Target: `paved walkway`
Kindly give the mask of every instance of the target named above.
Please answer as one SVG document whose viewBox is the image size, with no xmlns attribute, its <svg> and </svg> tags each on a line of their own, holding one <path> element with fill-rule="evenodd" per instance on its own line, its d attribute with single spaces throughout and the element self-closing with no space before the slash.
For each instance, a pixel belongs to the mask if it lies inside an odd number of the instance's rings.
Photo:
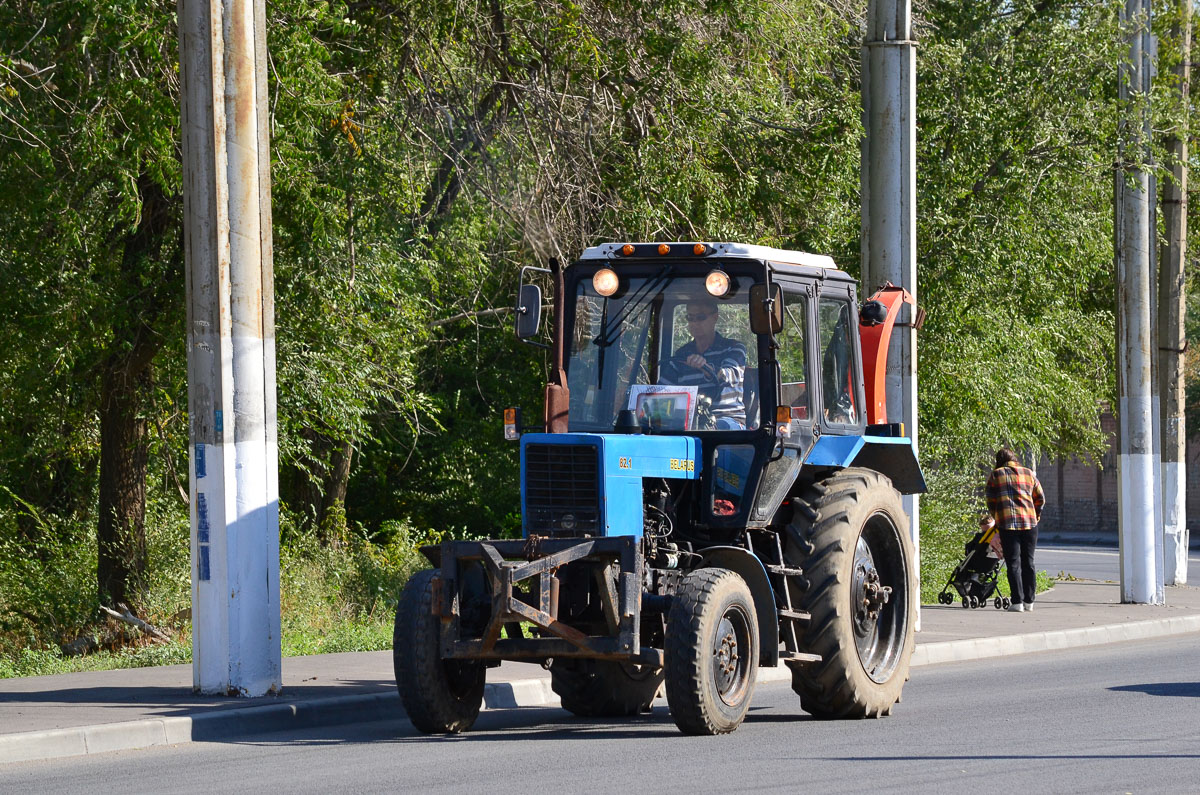
<svg viewBox="0 0 1200 795">
<path fill-rule="evenodd" d="M 404 714 L 395 690 L 390 651 L 289 658 L 283 661 L 283 695 L 252 700 L 192 695 L 192 666 L 184 665 L 0 680 L 0 763 L 226 738 L 303 727 L 398 718 Z M 917 666 L 1076 647 L 1200 631 L 1200 588 L 1167 588 L 1167 606 L 1123 605 L 1118 584 L 1092 581 L 1064 582 L 1040 596 L 1033 613 L 1009 613 L 988 607 L 969 611 L 957 606 L 924 606 L 913 664 Z M 486 708 L 556 705 L 547 673 L 537 665 L 507 663 L 488 672 Z M 759 669 L 760 684 L 791 681 L 787 668 Z"/>
</svg>

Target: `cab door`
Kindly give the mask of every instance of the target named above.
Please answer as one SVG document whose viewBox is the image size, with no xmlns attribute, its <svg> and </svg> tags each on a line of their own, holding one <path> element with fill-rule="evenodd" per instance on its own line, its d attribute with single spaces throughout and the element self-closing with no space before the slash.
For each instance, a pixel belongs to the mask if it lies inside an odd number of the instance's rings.
<svg viewBox="0 0 1200 795">
<path fill-rule="evenodd" d="M 774 337 L 778 347 L 775 357 L 778 366 L 775 379 L 770 379 L 777 387 L 774 395 L 763 394 L 764 416 L 774 416 L 776 407 L 787 407 L 791 418 L 789 434 L 784 437 L 766 466 L 751 519 L 753 524 L 761 525 L 769 522 L 787 495 L 818 433 L 817 413 L 820 405 L 813 364 L 816 359 L 814 303 L 817 293 L 816 284 L 781 282 L 784 292 L 784 329 Z"/>
</svg>

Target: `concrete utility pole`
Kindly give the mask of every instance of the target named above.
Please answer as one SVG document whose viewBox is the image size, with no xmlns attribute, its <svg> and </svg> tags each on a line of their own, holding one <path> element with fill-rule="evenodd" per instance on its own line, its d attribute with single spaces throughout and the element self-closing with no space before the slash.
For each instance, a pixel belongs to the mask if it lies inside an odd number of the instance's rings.
<svg viewBox="0 0 1200 795">
<path fill-rule="evenodd" d="M 1191 0 L 1181 0 L 1178 4 L 1179 21 L 1173 26 L 1172 39 L 1179 44 L 1179 61 L 1174 69 L 1181 113 L 1179 125 L 1168 137 L 1166 143 L 1172 174 L 1162 189 L 1162 207 L 1165 235 L 1160 262 L 1158 314 L 1160 392 L 1162 400 L 1161 453 L 1164 529 L 1164 582 L 1169 585 L 1185 585 L 1187 581 L 1187 563 L 1189 536 L 1186 520 L 1185 424 L 1184 385 L 1186 283 L 1184 277 L 1186 259 L 1187 213 L 1188 106 L 1190 93 Z"/>
<path fill-rule="evenodd" d="M 1125 0 L 1121 20 L 1130 42 L 1129 59 L 1119 69 L 1119 95 L 1123 110 L 1119 126 L 1120 167 L 1116 174 L 1116 248 L 1118 303 L 1118 498 L 1122 601 L 1161 604 L 1164 600 L 1161 559 L 1160 503 L 1156 496 L 1160 485 L 1154 417 L 1153 348 L 1151 309 L 1154 228 L 1150 177 L 1146 165 L 1148 157 L 1148 93 L 1150 85 L 1150 0 Z"/>
<path fill-rule="evenodd" d="M 862 210 L 861 261 L 863 296 L 868 296 L 886 282 L 902 287 L 917 299 L 915 180 L 916 43 L 911 36 L 911 0 L 869 0 L 861 68 L 863 119 L 866 135 L 862 148 L 861 174 Z M 916 450 L 918 438 L 916 347 L 916 332 L 912 325 L 914 308 L 902 303 L 898 325 L 888 355 L 886 382 L 888 420 L 903 422 Z M 919 502 L 916 494 L 903 497 L 909 519 L 919 578 Z"/>
<path fill-rule="evenodd" d="M 281 688 L 277 455 L 270 186 L 267 119 L 265 10 L 263 0 L 178 0 L 182 97 L 185 256 L 188 302 L 188 365 L 191 456 L 190 469 L 194 688 L 201 692 L 259 696 Z"/>
</svg>

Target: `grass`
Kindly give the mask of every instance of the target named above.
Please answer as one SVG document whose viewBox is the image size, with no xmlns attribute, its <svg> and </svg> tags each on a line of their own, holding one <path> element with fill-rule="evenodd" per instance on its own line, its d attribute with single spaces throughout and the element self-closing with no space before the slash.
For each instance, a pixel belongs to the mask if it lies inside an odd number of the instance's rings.
<svg viewBox="0 0 1200 795">
<path fill-rule="evenodd" d="M 29 554 L 28 543 L 16 543 L 17 533 L 0 528 L 0 557 L 0 678 L 191 663 L 189 527 L 185 516 L 166 510 L 147 516 L 151 576 L 137 614 L 172 637 L 170 643 L 151 642 L 138 631 L 100 615 L 95 595 L 95 541 L 92 532 L 45 522 L 36 554 Z M 334 543 L 321 546 L 311 534 L 298 533 L 285 516 L 281 518 L 284 539 L 280 555 L 281 644 L 284 656 L 391 649 L 395 601 L 403 584 L 413 572 L 428 565 L 417 548 L 438 538 L 417 534 L 401 523 L 386 523 L 373 535 L 342 531 Z M 100 648 L 83 655 L 65 655 L 63 647 L 84 636 Z"/>
</svg>

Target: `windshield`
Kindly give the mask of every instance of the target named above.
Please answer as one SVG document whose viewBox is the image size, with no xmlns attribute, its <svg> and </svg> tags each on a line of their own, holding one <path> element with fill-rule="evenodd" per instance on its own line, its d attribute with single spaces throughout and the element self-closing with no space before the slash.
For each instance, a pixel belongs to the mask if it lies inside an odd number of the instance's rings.
<svg viewBox="0 0 1200 795">
<path fill-rule="evenodd" d="M 632 409 L 643 428 L 656 431 L 741 430 L 758 428 L 758 370 L 747 366 L 758 361 L 755 336 L 749 329 L 748 285 L 734 282 L 728 295 L 716 300 L 705 291 L 703 275 L 673 276 L 669 268 L 649 277 L 622 277 L 620 290 L 609 299 L 597 295 L 589 279 L 580 281 L 575 297 L 575 318 L 569 343 L 568 384 L 570 391 L 569 430 L 579 432 L 612 432 L 619 410 Z"/>
</svg>

